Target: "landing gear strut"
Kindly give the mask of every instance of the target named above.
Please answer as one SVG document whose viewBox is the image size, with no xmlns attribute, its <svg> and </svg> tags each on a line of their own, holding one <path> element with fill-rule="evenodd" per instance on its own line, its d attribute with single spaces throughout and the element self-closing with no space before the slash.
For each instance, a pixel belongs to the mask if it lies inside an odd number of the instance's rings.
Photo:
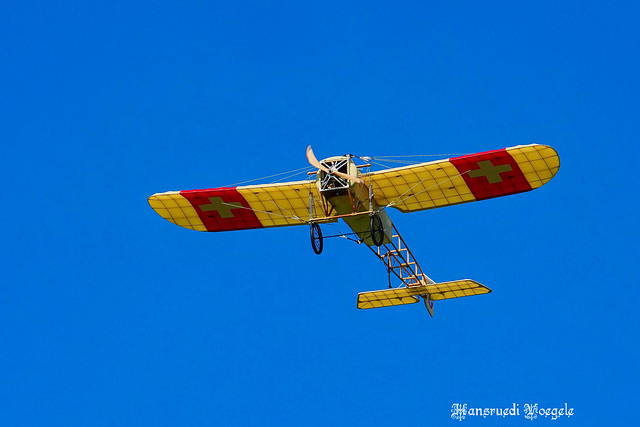
<svg viewBox="0 0 640 427">
<path fill-rule="evenodd" d="M 317 223 L 312 223 L 310 226 L 310 230 L 311 244 L 314 252 L 318 255 L 320 255 L 323 249 L 323 238 L 322 233 L 320 227 Z"/>
</svg>

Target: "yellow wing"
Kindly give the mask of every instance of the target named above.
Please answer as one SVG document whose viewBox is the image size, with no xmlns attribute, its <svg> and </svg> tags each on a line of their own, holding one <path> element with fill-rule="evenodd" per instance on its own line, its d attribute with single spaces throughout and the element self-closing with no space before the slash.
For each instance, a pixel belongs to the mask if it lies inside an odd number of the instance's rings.
<svg viewBox="0 0 640 427">
<path fill-rule="evenodd" d="M 520 146 L 431 162 L 374 172 L 363 178 L 367 184 L 370 177 L 377 203 L 382 206 L 392 206 L 403 212 L 410 212 L 452 205 L 518 193 L 538 188 L 553 178 L 559 169 L 560 163 L 557 152 L 549 146 L 535 144 L 524 146 Z"/>
<path fill-rule="evenodd" d="M 149 197 L 149 204 L 160 216 L 182 227 L 202 231 L 222 231 L 306 224 L 310 216 L 309 211 L 310 194 L 315 213 L 323 211 L 315 183 L 307 181 L 248 186 L 157 193 Z"/>
<path fill-rule="evenodd" d="M 527 191 L 539 187 L 551 179 L 559 169 L 559 157 L 551 147 L 539 145 L 516 147 L 372 173 L 364 176 L 371 179 L 376 201 L 380 206 L 392 206 L 404 212 L 421 210 L 479 200 Z M 317 188 L 311 180 L 286 183 L 157 193 L 149 198 L 149 204 L 162 217 L 182 227 L 202 231 L 222 231 L 306 224 L 310 216 L 309 209 L 310 199 L 316 218 L 323 210 Z"/>
</svg>

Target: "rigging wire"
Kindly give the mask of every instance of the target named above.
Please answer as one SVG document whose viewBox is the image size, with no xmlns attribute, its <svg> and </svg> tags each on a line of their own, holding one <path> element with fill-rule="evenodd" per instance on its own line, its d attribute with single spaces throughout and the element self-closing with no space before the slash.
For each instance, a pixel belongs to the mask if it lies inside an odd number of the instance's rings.
<svg viewBox="0 0 640 427">
<path fill-rule="evenodd" d="M 243 206 L 239 206 L 234 203 L 223 202 L 220 204 L 230 206 L 236 209 L 243 209 L 266 214 L 269 215 L 276 216 L 288 219 L 292 219 L 296 221 L 300 221 L 302 223 L 308 223 L 308 221 L 302 219 L 294 215 L 290 217 L 285 215 L 279 214 L 272 212 L 264 211 L 248 207 Z M 282 208 L 276 204 L 281 210 Z M 284 208 L 283 211 L 288 212 Z M 276 202 L 271 202 L 274 203 Z"/>
<path fill-rule="evenodd" d="M 258 178 L 241 182 L 228 186 L 233 187 L 243 184 L 258 181 L 265 180 L 269 178 L 278 177 L 278 176 L 287 175 L 276 180 L 270 182 L 269 184 L 277 183 L 278 182 L 292 177 L 299 174 L 303 171 L 307 172 L 315 168 L 309 166 L 301 168 L 276 174 L 260 178 Z M 271 212 L 258 210 L 249 207 L 242 207 L 243 209 L 247 209 L 252 211 L 257 212 L 263 213 L 268 215 L 277 216 L 302 222 L 303 223 L 307 223 L 307 221 L 303 220 L 293 213 L 276 203 L 272 198 L 267 201 L 273 204 L 283 212 L 285 212 L 291 216 L 282 215 Z M 225 204 L 229 203 L 222 203 Z"/>
<path fill-rule="evenodd" d="M 393 163 L 398 163 L 402 165 L 417 165 L 424 162 L 414 161 L 408 161 L 388 160 L 384 160 L 384 162 Z M 390 169 L 398 166 L 393 165 L 390 165 L 372 160 L 369 160 L 370 163 L 379 166 L 381 166 L 386 169 Z M 384 170 L 379 170 L 381 171 L 373 171 L 376 172 L 384 172 Z"/>
<path fill-rule="evenodd" d="M 391 163 L 408 164 L 419 164 L 424 162 L 412 160 L 403 160 L 389 159 L 385 159 L 375 158 L 375 160 L 377 160 Z M 370 162 L 374 163 L 376 162 L 372 162 L 371 158 L 370 161 Z"/>
<path fill-rule="evenodd" d="M 293 177 L 297 175 L 300 175 L 300 172 L 297 172 L 291 171 L 294 172 L 294 173 L 285 177 L 273 181 L 270 183 L 277 183 L 289 178 Z M 308 168 L 303 168 L 305 172 L 306 173 L 316 168 L 313 167 L 306 167 Z"/>
<path fill-rule="evenodd" d="M 407 200 L 420 194 L 428 191 L 434 188 L 438 187 L 447 182 L 451 181 L 456 178 L 468 173 L 470 171 L 466 171 L 468 172 L 461 173 L 451 177 L 446 180 L 439 182 L 432 186 L 403 198 L 403 196 L 428 178 L 421 180 L 417 183 L 384 207 L 391 207 L 397 204 L 397 203 L 401 203 Z"/>
<path fill-rule="evenodd" d="M 308 166 L 301 168 L 276 174 L 272 175 L 240 182 L 227 186 L 229 187 L 236 186 L 247 183 L 263 180 L 284 175 L 294 173 L 288 176 L 289 177 L 281 178 L 279 180 L 288 178 L 296 175 L 302 171 L 306 171 L 307 172 L 315 168 Z M 277 180 L 272 182 L 277 182 Z"/>
<path fill-rule="evenodd" d="M 373 156 L 370 158 L 379 159 L 399 158 L 422 157 L 437 157 L 458 156 L 467 155 L 473 153 L 446 153 L 444 154 L 431 154 L 411 155 L 389 156 Z"/>
<path fill-rule="evenodd" d="M 383 162 L 407 164 L 409 165 L 423 163 L 415 160 L 397 160 L 404 158 L 431 157 L 459 156 L 469 154 L 467 153 L 458 153 L 456 154 L 433 154 L 417 155 L 361 157 L 353 156 L 385 168 L 390 168 L 390 166 L 380 162 L 372 161 L 375 159 Z M 230 185 L 229 187 L 268 179 L 276 177 L 282 177 L 270 182 L 276 183 L 300 174 L 302 171 L 307 172 L 316 169 L 307 165 L 306 167 L 245 181 Z M 437 187 L 455 178 L 464 175 L 460 174 L 432 186 L 407 197 L 403 196 L 425 180 L 420 181 L 406 191 L 388 204 L 380 209 L 381 210 L 403 202 L 422 193 Z M 300 218 L 296 215 L 279 205 L 273 200 L 267 200 L 282 211 L 290 215 L 288 216 L 271 212 L 258 210 L 248 207 L 240 207 L 234 204 L 224 203 L 223 204 L 266 214 L 291 219 L 305 223 L 310 223 Z M 360 243 L 361 241 L 347 237 L 357 233 L 349 233 L 345 234 L 338 231 L 338 235 L 325 237 L 340 237 Z M 313 182 L 312 178 L 308 177 L 310 187 Z M 313 200 L 318 203 L 321 201 L 314 196 Z M 283 177 L 281 175 L 288 175 Z"/>
<path fill-rule="evenodd" d="M 392 156 L 372 156 L 358 157 L 363 160 L 376 165 L 381 166 L 385 168 L 392 168 L 388 163 L 396 163 L 406 165 L 416 165 L 424 162 L 424 160 L 408 160 L 423 157 L 439 157 L 444 158 L 454 156 L 460 156 L 465 155 L 470 153 L 448 153 L 443 154 L 432 154 L 414 155 Z M 373 161 L 375 160 L 379 162 Z"/>
</svg>

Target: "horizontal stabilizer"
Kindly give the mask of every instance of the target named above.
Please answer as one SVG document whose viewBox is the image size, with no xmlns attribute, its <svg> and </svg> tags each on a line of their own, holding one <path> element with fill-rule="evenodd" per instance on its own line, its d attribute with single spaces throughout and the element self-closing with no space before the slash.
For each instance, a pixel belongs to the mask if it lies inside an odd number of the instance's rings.
<svg viewBox="0 0 640 427">
<path fill-rule="evenodd" d="M 417 295 L 419 295 L 420 291 L 424 292 L 424 287 L 420 286 L 414 287 L 407 287 L 364 292 L 358 294 L 358 298 L 357 307 L 361 309 L 365 309 L 410 304 L 416 303 L 420 301 Z"/>
<path fill-rule="evenodd" d="M 491 289 L 475 281 L 468 279 L 439 283 L 430 284 L 425 286 L 426 291 L 430 296 L 433 301 L 469 296 L 491 293 Z"/>
<path fill-rule="evenodd" d="M 361 309 L 384 307 L 416 303 L 420 301 L 419 296 L 424 296 L 428 295 L 432 301 L 491 293 L 491 289 L 475 281 L 468 279 L 464 279 L 456 281 L 437 283 L 375 291 L 363 292 L 358 294 L 357 307 Z"/>
</svg>

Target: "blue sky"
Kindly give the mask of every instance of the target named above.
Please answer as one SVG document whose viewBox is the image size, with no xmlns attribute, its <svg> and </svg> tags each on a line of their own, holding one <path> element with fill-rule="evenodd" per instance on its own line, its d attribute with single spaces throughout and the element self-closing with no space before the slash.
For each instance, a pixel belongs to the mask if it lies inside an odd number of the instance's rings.
<svg viewBox="0 0 640 427">
<path fill-rule="evenodd" d="M 2 254 L 0 419 L 3 425 L 498 425 L 549 423 L 570 425 L 637 424 L 638 333 L 636 161 L 638 157 L 639 114 L 638 6 L 630 2 L 451 2 L 191 2 L 112 2 L 102 5 L 79 2 L 8 2 L 0 6 L 1 176 L 4 194 Z M 367 249 L 339 239 L 328 240 L 320 257 L 311 251 L 306 227 L 200 234 L 164 222 L 147 204 L 147 196 L 161 191 L 216 187 L 307 166 L 303 151 L 310 143 L 319 157 L 344 154 L 377 155 L 469 153 L 531 143 L 549 144 L 558 150 L 563 165 L 554 181 L 531 193 L 410 215 L 390 214 L 428 275 L 439 281 L 472 278 L 494 289 L 491 295 L 436 303 L 433 320 L 421 305 L 364 311 L 355 309 L 357 292 L 386 287 L 386 271 Z M 450 420 L 453 403 L 466 403 L 471 407 L 505 407 L 537 402 L 541 407 L 574 407 L 574 417 L 554 421 L 522 417 Z"/>
</svg>

